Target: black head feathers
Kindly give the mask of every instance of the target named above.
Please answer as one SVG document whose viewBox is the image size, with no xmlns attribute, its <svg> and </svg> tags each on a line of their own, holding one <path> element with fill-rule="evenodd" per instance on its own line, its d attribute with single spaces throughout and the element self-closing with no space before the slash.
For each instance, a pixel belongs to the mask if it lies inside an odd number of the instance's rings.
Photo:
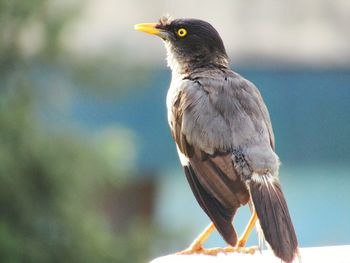
<svg viewBox="0 0 350 263">
<path fill-rule="evenodd" d="M 178 64 L 177 67 L 181 69 L 200 67 L 213 64 L 214 66 L 228 67 L 228 57 L 222 40 L 219 34 L 213 26 L 207 22 L 197 19 L 171 19 L 168 15 L 160 19 L 156 27 L 160 30 L 164 32 L 162 37 L 166 44 L 168 51 L 168 57 L 169 65 L 173 68 L 175 67 L 174 63 Z"/>
</svg>

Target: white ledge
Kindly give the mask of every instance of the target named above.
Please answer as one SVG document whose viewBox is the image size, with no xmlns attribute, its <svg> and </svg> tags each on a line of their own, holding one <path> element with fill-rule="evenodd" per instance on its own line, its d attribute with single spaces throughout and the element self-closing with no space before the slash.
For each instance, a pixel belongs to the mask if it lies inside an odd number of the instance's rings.
<svg viewBox="0 0 350 263">
<path fill-rule="evenodd" d="M 258 250 L 254 255 L 237 253 L 229 253 L 227 254 L 221 253 L 215 256 L 197 254 L 191 255 L 169 255 L 157 258 L 151 261 L 151 263 L 221 263 L 233 263 L 231 262 L 240 263 L 281 263 L 281 260 L 275 257 L 271 251 L 264 250 L 260 253 Z M 301 260 L 302 263 L 350 263 L 350 245 L 346 245 L 344 246 L 313 247 L 311 248 L 300 248 Z M 294 262 L 298 262 L 297 258 Z"/>
</svg>

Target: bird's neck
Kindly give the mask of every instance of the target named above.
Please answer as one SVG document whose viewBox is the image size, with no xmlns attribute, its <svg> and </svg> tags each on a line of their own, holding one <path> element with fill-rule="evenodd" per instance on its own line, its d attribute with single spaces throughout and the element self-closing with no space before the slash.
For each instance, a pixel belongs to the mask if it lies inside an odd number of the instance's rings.
<svg viewBox="0 0 350 263">
<path fill-rule="evenodd" d="M 211 67 L 228 68 L 229 64 L 228 58 L 225 54 L 223 55 L 211 55 L 207 57 L 203 56 L 186 58 L 180 58 L 182 59 L 177 58 L 175 54 L 171 50 L 170 48 L 167 48 L 167 62 L 173 73 L 173 75 L 181 75 L 188 74 L 198 69 L 207 67 Z"/>
<path fill-rule="evenodd" d="M 192 61 L 183 61 L 179 62 L 168 56 L 167 61 L 168 61 L 168 65 L 171 69 L 173 73 L 173 74 L 180 75 L 189 74 L 199 69 L 206 68 L 229 68 L 228 64 L 228 60 L 222 59 L 215 61 L 200 61 L 196 60 Z"/>
</svg>

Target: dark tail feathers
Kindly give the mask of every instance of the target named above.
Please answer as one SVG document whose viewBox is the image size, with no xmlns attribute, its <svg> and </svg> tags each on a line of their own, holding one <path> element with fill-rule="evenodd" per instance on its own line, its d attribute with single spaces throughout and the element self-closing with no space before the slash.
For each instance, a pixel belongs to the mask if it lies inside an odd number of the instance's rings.
<svg viewBox="0 0 350 263">
<path fill-rule="evenodd" d="M 275 255 L 280 258 L 285 262 L 291 263 L 298 253 L 298 242 L 285 199 L 277 178 L 268 173 L 268 174 L 261 175 L 254 173 L 249 184 L 252 200 L 259 219 L 260 224 L 264 234 L 264 237 L 271 247 Z"/>
</svg>

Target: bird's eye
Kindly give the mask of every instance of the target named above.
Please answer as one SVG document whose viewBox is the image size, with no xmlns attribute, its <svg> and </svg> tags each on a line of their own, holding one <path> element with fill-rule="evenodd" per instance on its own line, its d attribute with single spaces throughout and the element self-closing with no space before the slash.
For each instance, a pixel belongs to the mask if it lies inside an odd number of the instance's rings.
<svg viewBox="0 0 350 263">
<path fill-rule="evenodd" d="M 185 37 L 187 34 L 187 30 L 184 28 L 180 28 L 180 30 L 179 28 L 177 32 L 178 36 L 183 37 Z"/>
</svg>

